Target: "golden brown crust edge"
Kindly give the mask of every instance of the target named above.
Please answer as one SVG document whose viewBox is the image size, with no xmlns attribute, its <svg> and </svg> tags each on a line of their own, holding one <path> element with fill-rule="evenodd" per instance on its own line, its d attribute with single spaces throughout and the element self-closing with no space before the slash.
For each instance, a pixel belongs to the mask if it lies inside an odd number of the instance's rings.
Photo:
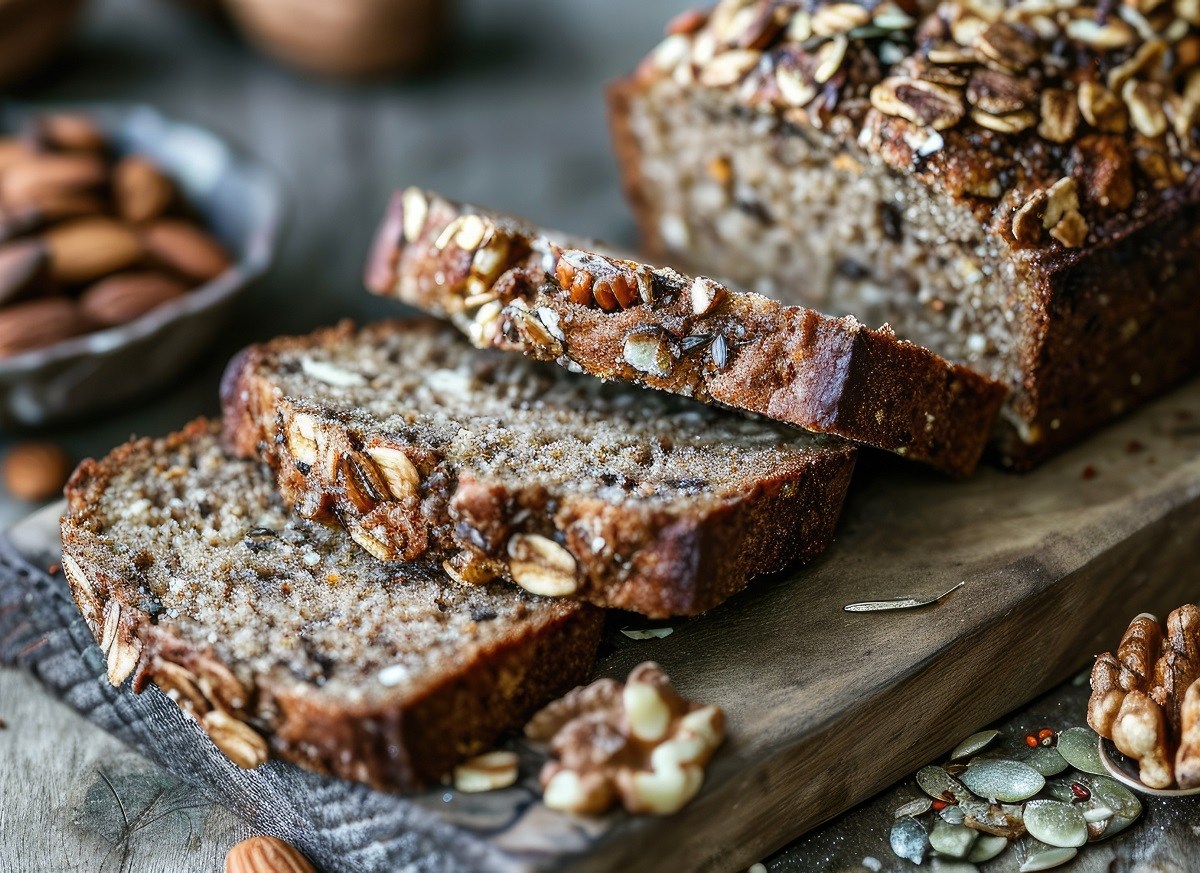
<svg viewBox="0 0 1200 873">
<path fill-rule="evenodd" d="M 501 640 L 403 704 L 373 695 L 354 705 L 324 701 L 273 675 L 255 676 L 251 687 L 246 687 L 212 649 L 193 646 L 159 624 L 145 611 L 133 562 L 102 547 L 96 534 L 86 528 L 91 504 L 117 470 L 128 463 L 213 432 L 215 424 L 199 419 L 164 440 L 141 439 L 121 446 L 104 459 L 83 461 L 66 488 L 68 507 L 62 521 L 64 566 L 74 599 L 98 641 L 111 637 L 106 653 L 111 677 L 123 682 L 130 675 L 135 693 L 151 682 L 166 690 L 180 688 L 179 671 L 204 678 L 212 698 L 196 702 L 209 712 L 217 708 L 252 733 L 235 750 L 260 743 L 276 757 L 322 773 L 365 783 L 378 790 L 410 792 L 438 782 L 459 759 L 488 748 L 502 732 L 519 727 L 539 706 L 587 680 L 603 626 L 603 613 L 582 604 L 556 610 L 541 623 L 535 636 Z M 186 693 L 175 698 L 181 708 L 205 724 Z M 105 633 L 106 619 L 116 606 L 119 616 L 112 631 Z M 235 682 L 236 692 L 223 691 Z"/>
<path fill-rule="evenodd" d="M 594 249 L 578 255 L 605 260 L 604 270 L 620 269 L 654 284 L 656 298 L 620 308 L 579 301 L 555 273 L 574 242 L 555 243 L 537 230 L 501 215 L 411 189 L 396 194 L 381 226 L 366 273 L 371 290 L 450 319 L 478 346 L 508 349 L 607 379 L 615 379 L 756 413 L 815 432 L 831 434 L 905 456 L 955 476 L 966 476 L 976 467 L 1007 391 L 1003 386 L 966 367 L 949 363 L 923 347 L 897 339 L 887 327 L 874 331 L 850 318 L 833 318 L 714 283 L 720 303 L 698 313 L 688 294 L 692 279 L 674 272 L 611 258 Z M 631 343 L 652 349 L 650 364 L 631 353 Z M 455 235 L 454 229 L 479 220 L 484 231 Z M 420 220 L 406 221 L 417 205 L 423 211 Z"/>
<path fill-rule="evenodd" d="M 646 510 L 573 495 L 547 493 L 544 487 L 508 479 L 459 476 L 435 449 L 396 437 L 385 441 L 364 432 L 353 420 L 325 413 L 292 398 L 282 397 L 269 378 L 275 356 L 285 350 L 343 341 L 356 331 L 345 323 L 304 337 L 283 338 L 245 350 L 232 361 L 223 382 L 226 445 L 236 455 L 261 458 L 277 472 L 281 495 L 303 515 L 345 527 L 363 546 L 385 561 L 435 555 L 447 560 L 461 552 L 504 562 L 506 543 L 514 533 L 535 533 L 563 543 L 577 563 L 577 597 L 599 606 L 623 609 L 658 618 L 706 612 L 746 586 L 752 578 L 816 556 L 830 543 L 853 470 L 855 453 L 849 444 L 832 443 L 799 456 L 794 463 L 757 479 L 752 486 L 708 509 L 682 513 Z M 350 495 L 345 484 L 348 466 L 337 464 L 337 457 L 349 459 L 349 469 L 362 470 L 372 462 L 368 452 L 381 446 L 404 453 L 420 476 L 419 495 L 396 495 L 363 511 L 362 494 Z M 315 429 L 331 459 L 308 465 L 297 458 L 287 439 L 300 416 Z M 418 323 L 382 323 L 363 328 L 358 341 L 370 343 L 372 334 L 396 329 L 434 331 L 446 329 L 428 319 Z M 607 543 L 601 554 L 589 544 L 597 538 Z M 633 556 L 625 570 L 621 556 Z"/>
</svg>

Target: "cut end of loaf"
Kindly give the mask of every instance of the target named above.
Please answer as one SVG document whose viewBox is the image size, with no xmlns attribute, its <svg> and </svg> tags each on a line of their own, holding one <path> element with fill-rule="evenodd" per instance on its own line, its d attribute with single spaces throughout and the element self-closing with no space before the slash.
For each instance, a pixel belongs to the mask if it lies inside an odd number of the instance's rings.
<svg viewBox="0 0 1200 873">
<path fill-rule="evenodd" d="M 78 605 L 110 652 L 123 645 L 136 651 L 136 681 L 158 683 L 207 729 L 220 748 L 233 730 L 304 766 L 393 790 L 408 790 L 437 779 L 462 755 L 485 749 L 503 730 L 518 727 L 534 708 L 586 678 L 599 636 L 600 615 L 583 604 L 540 599 L 506 585 L 455 586 L 437 563 L 381 564 L 364 553 L 339 531 L 294 517 L 279 501 L 270 476 L 255 462 L 231 458 L 220 446 L 215 427 L 200 421 L 172 438 L 131 443 L 81 468 L 70 485 L 63 527 L 64 560 Z"/>
<path fill-rule="evenodd" d="M 358 330 L 348 324 L 305 337 L 280 339 L 239 357 L 225 384 L 226 442 L 242 455 L 264 455 L 277 470 L 282 494 L 306 517 L 344 526 L 364 549 L 381 560 L 446 559 L 463 578 L 487 578 L 505 570 L 528 589 L 658 616 L 701 613 L 719 603 L 754 577 L 821 552 L 832 535 L 853 465 L 854 449 L 844 442 L 726 413 L 684 399 L 613 385 L 499 351 L 476 352 L 449 326 L 426 321 L 381 323 Z"/>
</svg>

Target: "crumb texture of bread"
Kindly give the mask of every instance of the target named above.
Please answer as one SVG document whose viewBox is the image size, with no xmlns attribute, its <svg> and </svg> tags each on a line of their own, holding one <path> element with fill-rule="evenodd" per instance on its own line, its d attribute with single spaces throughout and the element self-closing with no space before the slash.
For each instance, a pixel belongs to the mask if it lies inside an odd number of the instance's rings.
<svg viewBox="0 0 1200 873">
<path fill-rule="evenodd" d="M 423 320 L 381 323 L 357 329 L 350 324 L 249 348 L 231 363 L 223 387 L 226 442 L 237 455 L 263 458 L 277 471 L 280 493 L 303 517 L 345 527 L 363 550 L 384 561 L 426 559 L 446 562 L 450 572 L 470 582 L 505 575 L 540 593 L 569 595 L 658 617 L 703 612 L 744 587 L 751 578 L 815 556 L 830 542 L 853 467 L 855 449 L 845 442 L 731 414 L 680 398 L 609 384 L 515 355 L 475 350 L 449 325 Z"/>
<path fill-rule="evenodd" d="M 1005 464 L 1024 470 L 1200 368 L 1200 340 L 1190 327 L 1200 316 L 1200 233 L 1200 16 L 1187 4 L 1083 4 L 1053 10 L 1033 0 L 980 4 L 808 4 L 722 0 L 711 13 L 675 26 L 635 73 L 610 88 L 610 116 L 623 182 L 651 256 L 728 279 L 772 298 L 889 325 L 900 335 L 1003 382 L 1011 389 L 993 440 Z"/>
<path fill-rule="evenodd" d="M 380 229 L 366 277 L 371 289 L 451 320 L 478 346 L 517 351 L 607 380 L 627 382 L 749 412 L 818 433 L 830 434 L 896 453 L 954 475 L 969 475 L 980 458 L 1005 393 L 1004 386 L 967 367 L 953 364 L 920 346 L 897 338 L 889 326 L 871 329 L 852 317 L 837 318 L 730 287 L 712 279 L 632 261 L 600 245 L 549 234 L 511 217 L 412 189 L 397 194 Z"/>
<path fill-rule="evenodd" d="M 436 563 L 384 564 L 364 553 L 343 532 L 293 516 L 278 498 L 270 474 L 254 461 L 232 458 L 221 448 L 217 426 L 200 420 L 172 438 L 131 442 L 100 461 L 86 461 L 71 480 L 63 525 L 64 564 L 76 601 L 107 653 L 111 680 L 134 676 L 135 689 L 155 681 L 202 724 L 224 752 L 231 731 L 251 747 L 269 744 L 274 754 L 307 767 L 390 790 L 410 790 L 438 780 L 460 757 L 487 749 L 500 733 L 520 726 L 531 711 L 587 678 L 598 641 L 602 616 L 588 605 L 534 597 L 510 585 L 455 585 Z"/>
</svg>

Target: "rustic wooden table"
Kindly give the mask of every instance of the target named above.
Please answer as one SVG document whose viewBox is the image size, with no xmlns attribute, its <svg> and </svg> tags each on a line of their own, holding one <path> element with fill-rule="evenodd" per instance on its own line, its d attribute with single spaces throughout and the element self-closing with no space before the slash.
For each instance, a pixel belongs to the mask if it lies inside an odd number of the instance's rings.
<svg viewBox="0 0 1200 873">
<path fill-rule="evenodd" d="M 78 457 L 103 451 L 132 434 L 162 433 L 216 407 L 216 386 L 223 363 L 239 346 L 283 332 L 297 332 L 347 316 L 363 319 L 385 316 L 393 309 L 362 292 L 358 274 L 374 226 L 391 188 L 412 182 L 530 216 L 548 225 L 631 243 L 632 226 L 619 194 L 609 149 L 601 91 L 604 81 L 630 68 L 655 40 L 668 16 L 687 5 L 687 0 L 574 0 L 469 0 L 463 3 L 463 33 L 441 72 L 410 83 L 347 85 L 301 77 L 264 61 L 225 33 L 166 4 L 147 0 L 95 0 L 80 38 L 58 68 L 14 96 L 34 100 L 146 102 L 173 116 L 211 127 L 257 154 L 282 175 L 290 200 L 288 225 L 276 268 L 242 303 L 221 342 L 186 381 L 144 404 L 50 433 Z M 227 846 L 250 834 L 246 825 L 40 692 L 33 679 L 0 668 L 0 781 L 0 872 L 48 870 L 219 870 Z M 867 859 L 862 839 L 875 820 L 858 813 L 811 836 L 769 863 L 772 870 L 881 869 Z M 1193 806 L 1187 815 L 1130 842 L 1119 856 L 1150 864 L 1163 844 L 1194 840 L 1200 821 Z M 1074 870 L 1126 869 L 1108 848 L 1086 852 Z M 0 526 L 9 526 L 33 507 L 0 499 Z M 898 860 L 875 851 L 884 869 L 900 869 Z M 1066 688 L 1045 707 L 1078 699 Z"/>
</svg>

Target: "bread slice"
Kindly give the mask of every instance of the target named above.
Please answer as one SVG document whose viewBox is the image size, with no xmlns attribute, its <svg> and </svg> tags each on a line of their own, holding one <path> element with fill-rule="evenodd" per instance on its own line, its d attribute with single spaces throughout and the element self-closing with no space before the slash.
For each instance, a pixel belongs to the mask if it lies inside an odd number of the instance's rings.
<svg viewBox="0 0 1200 873">
<path fill-rule="evenodd" d="M 1200 76 L 1200 12 L 1170 15 L 1168 5 L 1137 5 L 1154 23 L 1122 4 L 1072 3 L 1070 12 L 1045 12 L 1035 3 L 998 3 L 985 12 L 974 2 L 844 4 L 833 0 L 787 4 L 722 0 L 706 13 L 679 20 L 636 72 L 609 89 L 614 144 L 626 191 L 649 255 L 727 278 L 779 300 L 891 324 L 898 334 L 1003 382 L 1010 389 L 994 438 L 1003 464 L 1025 470 L 1200 369 Z"/>
<path fill-rule="evenodd" d="M 343 532 L 293 517 L 278 499 L 270 473 L 256 462 L 232 458 L 221 448 L 217 425 L 198 420 L 173 437 L 127 443 L 100 461 L 84 461 L 67 486 L 68 509 L 62 523 L 64 568 L 77 603 L 106 654 L 109 680 L 118 685 L 132 674 L 134 691 L 153 681 L 199 721 L 221 750 L 241 766 L 256 766 L 272 754 L 311 769 L 390 790 L 411 790 L 438 780 L 463 756 L 487 749 L 501 732 L 521 725 L 534 709 L 586 679 L 599 641 L 603 615 L 585 604 L 536 598 L 510 585 L 453 585 L 436 563 L 383 564 L 360 551 Z"/>
<path fill-rule="evenodd" d="M 351 324 L 249 348 L 230 364 L 223 387 L 227 445 L 240 456 L 261 456 L 278 471 L 281 494 L 304 517 L 343 525 L 368 552 L 383 560 L 445 559 L 450 572 L 470 583 L 505 571 L 534 593 L 571 596 L 656 617 L 704 612 L 745 586 L 750 578 L 817 555 L 831 539 L 853 467 L 854 448 L 846 443 L 718 411 L 680 398 L 611 385 L 511 354 L 476 351 L 448 324 L 426 320 L 375 324 L 357 331 Z"/>
<path fill-rule="evenodd" d="M 836 435 L 921 461 L 953 475 L 966 475 L 977 465 L 1006 389 L 970 369 L 951 364 L 922 347 L 897 339 L 887 326 L 873 331 L 851 317 L 831 318 L 798 306 L 786 306 L 757 294 L 735 291 L 714 281 L 624 260 L 590 244 L 550 237 L 517 219 L 450 202 L 431 193 L 410 189 L 395 196 L 377 237 L 366 275 L 369 289 L 452 319 L 479 346 L 510 348 L 603 378 L 626 381 L 752 412 L 812 431 Z"/>
</svg>

